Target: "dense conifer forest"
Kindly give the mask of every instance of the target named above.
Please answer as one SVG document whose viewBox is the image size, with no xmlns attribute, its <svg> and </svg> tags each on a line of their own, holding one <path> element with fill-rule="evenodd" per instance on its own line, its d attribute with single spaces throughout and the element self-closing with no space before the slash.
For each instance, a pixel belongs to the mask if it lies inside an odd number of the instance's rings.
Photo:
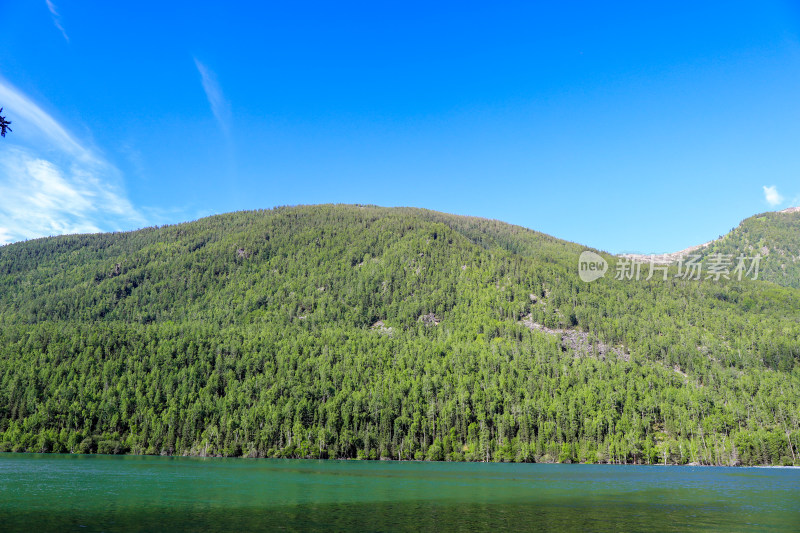
<svg viewBox="0 0 800 533">
<path fill-rule="evenodd" d="M 606 276 L 589 284 L 578 279 L 578 257 L 584 247 L 501 222 L 414 209 L 324 205 L 224 214 L 188 223 L 123 233 L 52 237 L 0 247 L 0 451 L 217 455 L 227 456 L 497 461 L 740 464 L 800 464 L 800 290 L 764 281 L 684 278 L 614 279 L 614 257 Z"/>
</svg>

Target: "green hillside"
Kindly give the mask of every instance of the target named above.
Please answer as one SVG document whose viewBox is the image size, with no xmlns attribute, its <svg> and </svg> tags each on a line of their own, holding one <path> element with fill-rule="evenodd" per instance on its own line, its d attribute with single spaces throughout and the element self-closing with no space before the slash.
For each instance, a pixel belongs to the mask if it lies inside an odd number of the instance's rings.
<svg viewBox="0 0 800 533">
<path fill-rule="evenodd" d="M 800 210 L 791 212 L 768 212 L 745 219 L 739 226 L 712 244 L 704 252 L 704 256 L 713 253 L 732 254 L 734 259 L 740 255 L 753 256 L 757 254 L 761 255 L 759 278 L 785 286 L 800 288 Z"/>
<path fill-rule="evenodd" d="M 184 454 L 237 456 L 455 460 L 744 464 L 800 464 L 800 290 L 762 282 L 667 279 L 614 280 L 613 272 L 590 284 L 578 279 L 579 245 L 500 222 L 415 209 L 323 205 L 219 215 L 184 224 L 124 233 L 54 237 L 0 247 L 0 450 L 90 453 Z"/>
</svg>

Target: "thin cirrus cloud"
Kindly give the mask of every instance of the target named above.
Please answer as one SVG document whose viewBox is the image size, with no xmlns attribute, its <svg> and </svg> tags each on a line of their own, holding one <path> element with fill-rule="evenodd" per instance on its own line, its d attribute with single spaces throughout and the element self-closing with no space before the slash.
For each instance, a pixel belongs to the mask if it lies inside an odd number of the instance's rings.
<svg viewBox="0 0 800 533">
<path fill-rule="evenodd" d="M 45 0 L 48 9 L 51 14 L 52 19 L 55 26 L 62 34 L 66 41 L 69 42 L 69 38 L 66 32 L 61 23 L 61 18 L 56 7 L 51 0 Z"/>
<path fill-rule="evenodd" d="M 146 224 L 145 219 L 133 206 L 119 186 L 122 180 L 120 171 L 94 150 L 75 139 L 60 123 L 12 85 L 0 79 L 0 99 L 9 118 L 13 117 L 14 133 L 3 139 L 0 158 L 0 245 L 21 240 L 53 235 L 96 232 L 122 229 Z"/>
<path fill-rule="evenodd" d="M 196 58 L 194 58 L 195 65 L 200 75 L 203 88 L 212 111 L 223 132 L 227 135 L 230 133 L 231 112 L 229 103 L 225 98 L 217 79 L 215 73 L 202 63 Z"/>
<path fill-rule="evenodd" d="M 776 206 L 782 203 L 784 199 L 782 195 L 778 192 L 776 186 L 763 186 L 764 193 L 766 202 L 771 206 Z"/>
</svg>

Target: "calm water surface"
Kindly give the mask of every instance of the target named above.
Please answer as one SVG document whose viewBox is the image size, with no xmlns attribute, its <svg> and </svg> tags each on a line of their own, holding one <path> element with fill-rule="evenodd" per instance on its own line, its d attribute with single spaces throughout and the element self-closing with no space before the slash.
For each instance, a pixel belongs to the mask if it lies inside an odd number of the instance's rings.
<svg viewBox="0 0 800 533">
<path fill-rule="evenodd" d="M 800 531 L 800 469 L 781 469 L 582 465 L 495 464 L 217 459 L 124 456 L 91 456 L 0 454 L 0 531 L 130 531 L 365 530 L 374 531 L 461 530 L 728 531 Z"/>
</svg>

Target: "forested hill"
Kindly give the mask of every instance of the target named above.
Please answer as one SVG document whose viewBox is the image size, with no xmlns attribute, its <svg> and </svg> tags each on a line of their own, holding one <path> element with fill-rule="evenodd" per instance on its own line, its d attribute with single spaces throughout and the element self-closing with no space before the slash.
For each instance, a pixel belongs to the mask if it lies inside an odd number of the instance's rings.
<svg viewBox="0 0 800 533">
<path fill-rule="evenodd" d="M 606 276 L 587 284 L 578 278 L 578 257 L 584 247 L 500 222 L 415 209 L 324 205 L 227 214 L 178 225 L 125 233 L 55 237 L 0 247 L 0 450 L 94 453 L 149 453 L 270 457 L 371 458 L 453 460 L 747 464 L 789 464 L 800 461 L 800 291 L 759 281 L 691 280 L 674 276 L 616 280 L 613 258 Z"/>
<path fill-rule="evenodd" d="M 761 256 L 759 278 L 786 286 L 800 288 L 800 207 L 778 212 L 767 212 L 746 219 L 738 226 L 703 251 L 705 255 L 716 253 L 733 255 L 734 260 L 740 254 L 751 256 L 757 254 Z"/>
</svg>

